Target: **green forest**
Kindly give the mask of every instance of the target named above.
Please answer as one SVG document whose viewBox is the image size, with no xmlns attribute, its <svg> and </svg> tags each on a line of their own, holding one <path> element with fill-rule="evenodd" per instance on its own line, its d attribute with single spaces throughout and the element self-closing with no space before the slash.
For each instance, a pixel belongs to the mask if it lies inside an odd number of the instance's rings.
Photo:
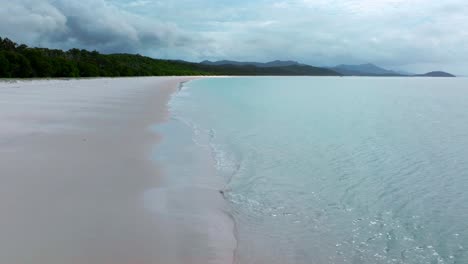
<svg viewBox="0 0 468 264">
<path fill-rule="evenodd" d="M 164 60 L 157 60 L 137 55 L 117 54 L 107 55 L 101 54 L 96 51 L 92 51 L 73 49 L 66 51 L 42 48 L 31 48 L 25 45 L 19 45 L 7 38 L 0 38 L 0 77 L 7 78 L 57 77 L 92 77 L 147 76 L 182 75 L 201 75 L 208 74 L 207 72 L 197 71 L 192 65 L 181 63 L 176 63 Z"/>
<path fill-rule="evenodd" d="M 123 54 L 102 54 L 96 51 L 89 51 L 81 49 L 71 49 L 67 51 L 43 48 L 32 48 L 22 44 L 18 44 L 7 38 L 0 38 L 0 78 L 36 78 L 59 77 L 109 77 L 132 76 L 153 76 L 226 75 L 316 75 L 332 76 L 341 75 L 331 70 L 305 65 L 294 65 L 282 67 L 275 67 L 263 68 L 250 65 L 239 66 L 233 65 L 221 65 L 217 66 L 178 61 L 155 59 L 139 55 Z"/>
</svg>

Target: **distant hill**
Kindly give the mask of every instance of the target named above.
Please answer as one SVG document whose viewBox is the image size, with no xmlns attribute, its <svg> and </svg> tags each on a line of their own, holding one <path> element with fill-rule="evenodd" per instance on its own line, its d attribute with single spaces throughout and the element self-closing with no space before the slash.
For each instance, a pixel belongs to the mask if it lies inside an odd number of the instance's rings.
<svg viewBox="0 0 468 264">
<path fill-rule="evenodd" d="M 345 75 L 350 76 L 405 76 L 405 75 L 398 72 L 389 70 L 382 68 L 370 63 L 366 63 L 368 64 L 353 65 L 349 65 L 343 64 L 328 68 Z"/>
<path fill-rule="evenodd" d="M 211 61 L 205 60 L 200 63 L 200 64 L 217 66 L 228 65 L 245 66 L 247 65 L 259 67 L 281 67 L 292 66 L 305 65 L 299 63 L 295 61 L 283 61 L 277 60 L 269 62 L 264 63 L 256 62 L 242 62 L 226 60 L 216 61 Z"/>
<path fill-rule="evenodd" d="M 200 63 L 195 66 L 196 69 L 205 71 L 213 73 L 216 75 L 227 75 L 266 76 L 270 75 L 277 76 L 341 76 L 341 74 L 329 69 L 305 65 L 274 66 L 268 67 L 260 67 L 252 65 L 234 65 L 230 64 L 222 65 L 212 65 L 204 64 Z"/>
<path fill-rule="evenodd" d="M 449 73 L 444 72 L 440 71 L 435 71 L 424 74 L 415 74 L 407 72 L 401 71 L 394 71 L 385 69 L 370 63 L 365 64 L 355 65 L 347 65 L 343 64 L 328 68 L 331 69 L 346 76 L 402 76 L 412 77 L 410 76 L 433 77 L 457 77 Z"/>
<path fill-rule="evenodd" d="M 456 76 L 446 72 L 440 71 L 434 71 L 423 74 L 415 75 L 413 76 L 430 77 L 456 77 Z"/>
</svg>

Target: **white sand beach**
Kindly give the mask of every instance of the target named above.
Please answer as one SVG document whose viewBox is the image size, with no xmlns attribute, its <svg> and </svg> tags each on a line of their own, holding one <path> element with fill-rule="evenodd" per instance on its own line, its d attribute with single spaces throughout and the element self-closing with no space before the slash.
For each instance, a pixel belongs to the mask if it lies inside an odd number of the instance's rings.
<svg viewBox="0 0 468 264">
<path fill-rule="evenodd" d="M 135 78 L 11 81 L 0 82 L 0 212 L 0 263 L 19 264 L 121 264 L 232 263 L 235 246 L 232 222 L 224 212 L 225 202 L 217 190 L 201 190 L 191 186 L 181 189 L 163 184 L 164 180 L 164 164 L 157 164 L 149 155 L 160 137 L 150 130 L 151 125 L 165 120 L 169 116 L 166 106 L 171 94 L 178 89 L 180 82 L 189 81 L 191 77 L 151 77 L 147 78 Z M 156 190 L 157 211 L 145 209 L 143 193 L 149 190 Z"/>
</svg>

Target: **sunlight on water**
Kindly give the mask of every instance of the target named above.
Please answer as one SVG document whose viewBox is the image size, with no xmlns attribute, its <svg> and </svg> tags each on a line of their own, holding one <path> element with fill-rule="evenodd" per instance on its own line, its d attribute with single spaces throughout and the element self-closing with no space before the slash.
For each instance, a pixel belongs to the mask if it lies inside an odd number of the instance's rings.
<svg viewBox="0 0 468 264">
<path fill-rule="evenodd" d="M 264 77 L 250 78 L 203 79 L 191 82 L 171 101 L 171 109 L 175 117 L 192 128 L 193 140 L 210 148 L 216 163 L 218 175 L 226 181 L 225 194 L 232 207 L 232 213 L 236 221 L 238 242 L 237 261 L 242 264 L 259 263 L 429 263 L 468 263 L 468 133 L 468 79 L 388 78 L 353 78 Z"/>
</svg>

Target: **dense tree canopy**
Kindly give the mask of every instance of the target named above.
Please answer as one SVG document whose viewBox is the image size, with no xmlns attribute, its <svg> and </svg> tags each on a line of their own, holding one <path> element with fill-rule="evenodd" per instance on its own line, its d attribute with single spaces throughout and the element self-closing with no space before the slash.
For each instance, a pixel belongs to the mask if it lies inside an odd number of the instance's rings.
<svg viewBox="0 0 468 264">
<path fill-rule="evenodd" d="M 7 38 L 0 38 L 0 78 L 22 78 L 45 77 L 108 77 L 131 76 L 157 76 L 180 75 L 340 75 L 332 70 L 305 65 L 298 65 L 264 68 L 251 65 L 210 65 L 180 61 L 163 60 L 146 57 L 140 55 L 120 54 L 103 55 L 96 51 L 73 49 L 65 51 L 55 49 L 37 48 L 31 48 L 25 45 L 19 45 Z"/>
<path fill-rule="evenodd" d="M 205 75 L 210 73 L 197 70 L 192 64 L 153 59 L 137 55 L 118 54 L 110 55 L 101 54 L 96 51 L 91 52 L 86 50 L 72 49 L 68 51 L 56 50 L 40 48 L 30 48 L 25 45 L 19 45 L 7 38 L 0 38 L 0 77 L 7 78 L 50 77 L 91 77 L 106 76 L 110 77 L 125 76 L 148 76 L 171 75 Z"/>
</svg>

